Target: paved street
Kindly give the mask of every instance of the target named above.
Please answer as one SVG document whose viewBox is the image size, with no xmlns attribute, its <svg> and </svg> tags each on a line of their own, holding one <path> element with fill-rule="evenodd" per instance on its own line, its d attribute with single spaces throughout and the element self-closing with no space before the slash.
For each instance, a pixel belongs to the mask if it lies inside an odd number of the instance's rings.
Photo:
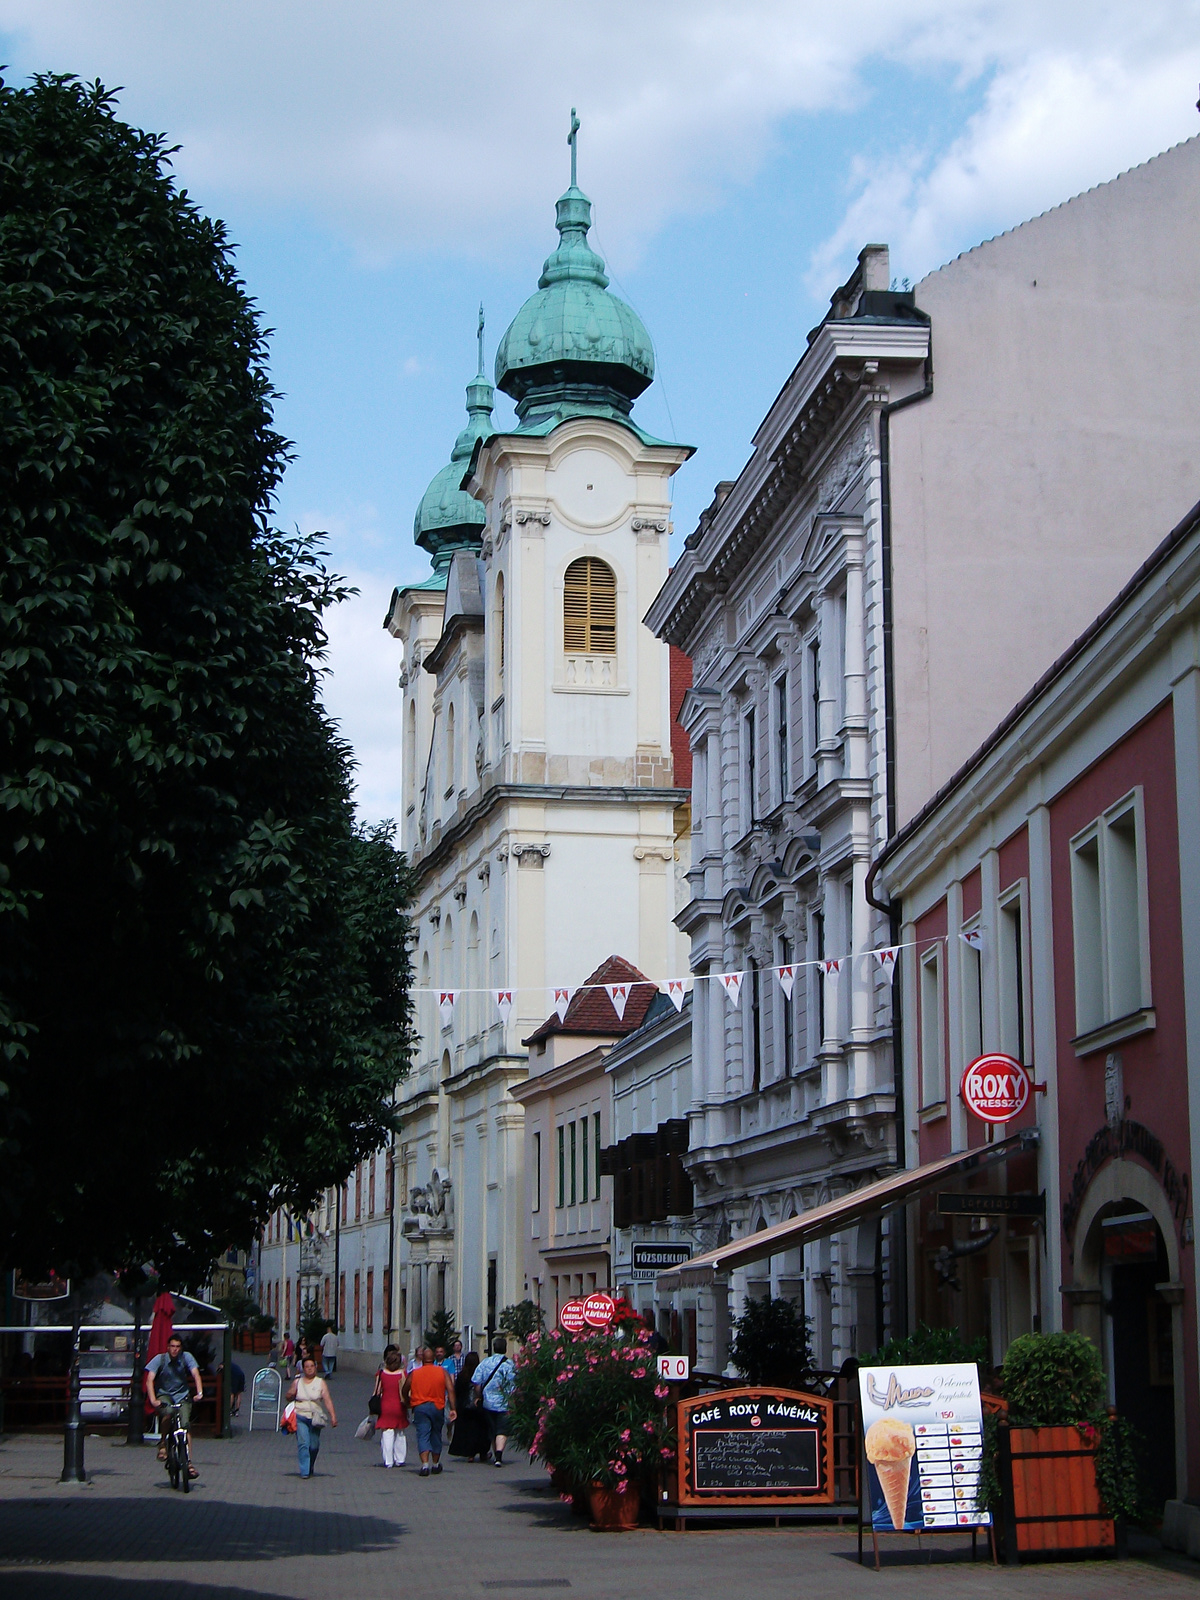
<svg viewBox="0 0 1200 1600">
<path fill-rule="evenodd" d="M 299 1480 L 293 1439 L 244 1429 L 230 1442 L 199 1440 L 200 1483 L 187 1498 L 172 1492 L 150 1446 L 133 1452 L 116 1440 L 88 1439 L 89 1485 L 60 1486 L 61 1442 L 27 1435 L 0 1442 L 0 1593 L 8 1600 L 238 1600 L 251 1596 L 280 1596 L 303 1600 L 393 1600 L 400 1593 L 475 1600 L 559 1590 L 590 1600 L 644 1600 L 659 1595 L 853 1597 L 880 1593 L 928 1598 L 933 1584 L 955 1597 L 1074 1597 L 1195 1594 L 1191 1564 L 1148 1560 L 1001 1570 L 939 1550 L 932 1572 L 913 1544 L 890 1556 L 883 1576 L 856 1566 L 853 1530 L 753 1530 L 595 1535 L 550 1491 L 544 1474 L 518 1460 L 501 1470 L 451 1461 L 441 1478 L 420 1481 L 413 1468 L 384 1472 L 376 1446 L 353 1439 L 367 1389 L 365 1379 L 345 1377 L 336 1386 L 343 1426 L 326 1432 L 316 1480 Z"/>
</svg>

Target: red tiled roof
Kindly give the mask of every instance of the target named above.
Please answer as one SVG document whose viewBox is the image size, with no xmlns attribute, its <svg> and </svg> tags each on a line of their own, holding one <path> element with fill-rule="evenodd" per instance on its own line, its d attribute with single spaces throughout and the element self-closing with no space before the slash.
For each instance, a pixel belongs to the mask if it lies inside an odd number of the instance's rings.
<svg viewBox="0 0 1200 1600">
<path fill-rule="evenodd" d="M 670 741 L 673 760 L 673 781 L 676 788 L 691 788 L 692 759 L 688 735 L 677 720 L 685 693 L 694 680 L 692 659 L 674 645 L 669 645 L 669 701 L 671 722 Z"/>
<path fill-rule="evenodd" d="M 562 1021 L 555 1010 L 523 1044 L 527 1046 L 556 1034 L 586 1034 L 602 1036 L 620 1036 L 630 1033 L 641 1024 L 659 988 L 625 958 L 613 955 L 606 959 L 573 994 Z M 631 984 L 623 1017 L 619 1019 L 605 989 L 605 985 Z"/>
</svg>

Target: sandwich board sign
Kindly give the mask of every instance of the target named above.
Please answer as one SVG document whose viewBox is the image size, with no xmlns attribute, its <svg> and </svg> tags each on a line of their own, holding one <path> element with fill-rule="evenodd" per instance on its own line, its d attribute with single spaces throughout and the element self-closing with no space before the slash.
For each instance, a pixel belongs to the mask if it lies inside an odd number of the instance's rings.
<svg viewBox="0 0 1200 1600">
<path fill-rule="evenodd" d="M 991 1516 L 978 1505 L 983 1436 L 983 1420 L 977 1366 L 973 1363 L 920 1366 L 861 1367 L 859 1373 L 863 1429 L 864 1478 L 873 1533 L 987 1527 Z"/>
<path fill-rule="evenodd" d="M 676 1405 L 678 1442 L 676 1502 L 681 1508 L 707 1504 L 745 1507 L 757 1503 L 778 1507 L 807 1503 L 827 1504 L 834 1502 L 833 1447 L 833 1401 L 800 1391 L 744 1387 L 681 1400 Z"/>
</svg>

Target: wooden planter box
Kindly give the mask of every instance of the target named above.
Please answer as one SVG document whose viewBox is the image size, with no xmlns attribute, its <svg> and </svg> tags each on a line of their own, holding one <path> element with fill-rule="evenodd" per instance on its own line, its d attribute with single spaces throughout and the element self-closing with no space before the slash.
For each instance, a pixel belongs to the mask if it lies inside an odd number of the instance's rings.
<svg viewBox="0 0 1200 1600">
<path fill-rule="evenodd" d="M 1014 1565 L 1022 1555 L 1091 1552 L 1116 1553 L 1116 1530 L 1112 1519 L 1103 1510 L 1096 1482 L 1094 1447 L 1075 1426 L 1029 1428 L 999 1426 L 999 1466 L 1005 1505 L 1005 1545 L 1007 1562 Z"/>
</svg>

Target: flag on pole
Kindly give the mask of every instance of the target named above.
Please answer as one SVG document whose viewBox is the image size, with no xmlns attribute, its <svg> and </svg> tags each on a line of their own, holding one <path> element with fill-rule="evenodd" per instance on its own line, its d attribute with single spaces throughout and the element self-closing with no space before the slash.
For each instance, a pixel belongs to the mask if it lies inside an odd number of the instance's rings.
<svg viewBox="0 0 1200 1600">
<path fill-rule="evenodd" d="M 623 1019 L 630 988 L 629 984 L 605 984 L 604 988 L 617 1015 L 619 1021 Z"/>
<path fill-rule="evenodd" d="M 512 991 L 506 990 L 495 990 L 493 992 L 502 1023 L 507 1024 L 512 1009 Z"/>
<path fill-rule="evenodd" d="M 960 937 L 964 943 L 977 952 L 981 951 L 983 934 L 982 928 L 978 927 L 969 930 L 960 932 Z"/>
<path fill-rule="evenodd" d="M 889 980 L 894 980 L 899 946 L 894 947 L 884 947 L 875 949 L 873 953 L 880 969 L 888 976 Z"/>
<path fill-rule="evenodd" d="M 565 1016 L 574 991 L 567 988 L 555 988 L 554 993 L 554 1008 L 558 1015 L 561 1022 L 565 1021 Z"/>
<path fill-rule="evenodd" d="M 451 1023 L 456 996 L 456 991 L 439 991 L 439 1008 L 442 1024 L 446 1027 Z"/>
<path fill-rule="evenodd" d="M 682 980 L 669 980 L 660 986 L 673 1003 L 677 1012 L 681 1012 L 685 996 L 684 984 Z"/>
<path fill-rule="evenodd" d="M 725 989 L 727 996 L 734 1007 L 738 1006 L 740 995 L 740 991 L 744 975 L 741 971 L 732 973 L 719 974 L 718 979 Z"/>
<path fill-rule="evenodd" d="M 775 969 L 778 983 L 787 1001 L 791 1001 L 793 991 L 795 975 L 795 968 L 791 965 L 784 965 Z"/>
</svg>

